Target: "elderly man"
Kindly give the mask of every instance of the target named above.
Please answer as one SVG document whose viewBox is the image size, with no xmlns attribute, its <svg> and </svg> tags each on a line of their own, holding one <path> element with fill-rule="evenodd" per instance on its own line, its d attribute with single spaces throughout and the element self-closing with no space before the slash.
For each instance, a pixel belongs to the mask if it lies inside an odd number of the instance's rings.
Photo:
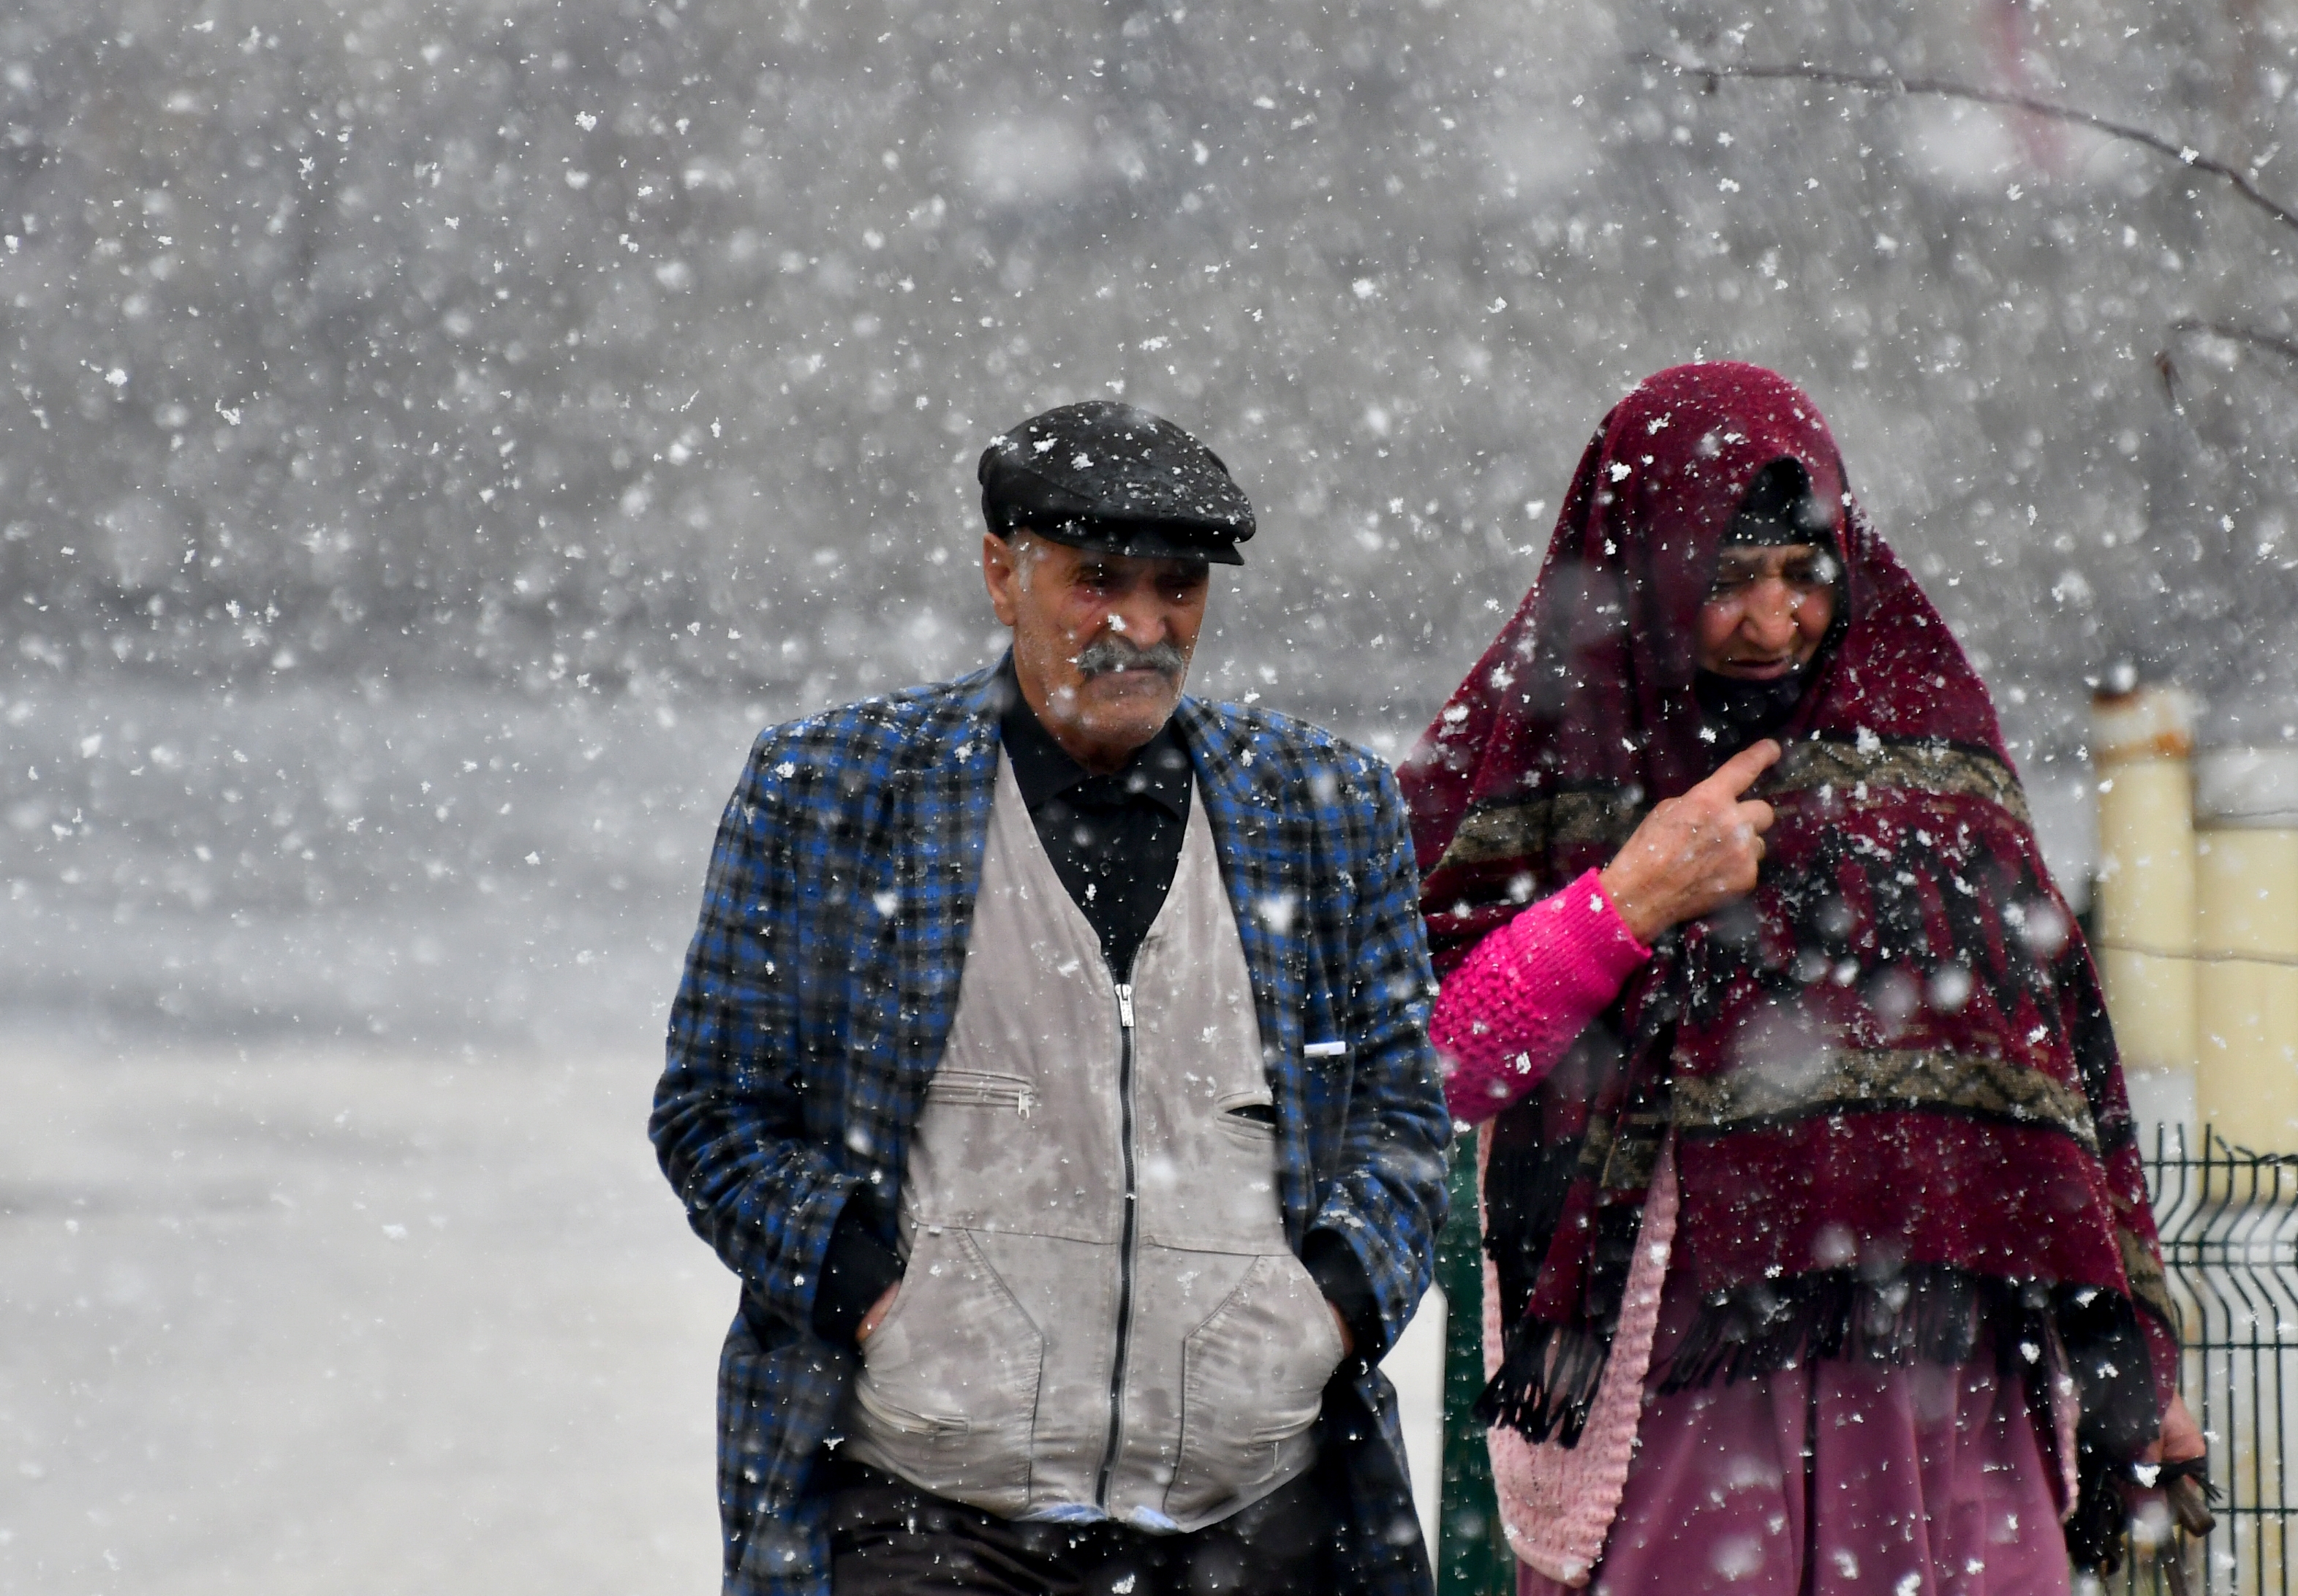
<svg viewBox="0 0 2298 1596">
<path fill-rule="evenodd" d="M 1387 1384 L 1374 1368 L 1421 1297 L 1443 1207 L 1445 1116 L 1424 1025 L 1430 987 L 1410 846 L 1391 773 L 1374 758 L 1297 721 L 1182 696 L 1215 564 L 1236 565 L 1253 517 L 1219 459 L 1173 425 L 1128 406 L 1093 401 L 1047 411 L 995 441 L 982 459 L 985 581 L 1013 649 L 996 667 L 766 731 L 724 815 L 671 1031 L 650 1131 L 692 1224 L 743 1285 L 721 1365 L 721 1493 L 728 1592 L 851 1596 L 879 1592 L 1424 1592 L 1429 1587 Z"/>
</svg>

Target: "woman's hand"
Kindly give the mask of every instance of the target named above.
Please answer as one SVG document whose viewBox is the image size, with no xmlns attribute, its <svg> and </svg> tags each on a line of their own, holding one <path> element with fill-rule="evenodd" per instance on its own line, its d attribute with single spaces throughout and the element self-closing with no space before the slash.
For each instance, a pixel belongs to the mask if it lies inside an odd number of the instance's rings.
<svg viewBox="0 0 2298 1596">
<path fill-rule="evenodd" d="M 1604 890 L 1630 931 L 1643 944 L 1677 923 L 1703 915 L 1753 889 L 1764 849 L 1762 835 L 1774 821 L 1771 805 L 1740 797 L 1783 753 L 1780 744 L 1766 738 L 1735 755 L 1706 780 L 1679 797 L 1659 803 L 1643 821 L 1600 877 Z"/>
<path fill-rule="evenodd" d="M 2163 1415 L 2159 1441 L 2153 1450 L 2154 1456 L 2150 1460 L 2170 1463 L 2180 1462 L 2205 1455 L 2207 1449 L 2206 1441 L 2198 1424 L 2178 1394 L 2173 1393 Z"/>
<path fill-rule="evenodd" d="M 2163 1413 L 2159 1437 L 2142 1458 L 2143 1462 L 2165 1465 L 2180 1463 L 2207 1455 L 2205 1436 L 2181 1397 L 2173 1393 Z M 2158 1488 L 2170 1520 L 2190 1537 L 2199 1538 L 2210 1534 L 2215 1524 L 2206 1487 L 2197 1477 L 2184 1476 L 2161 1481 Z M 2137 1511 L 2143 1516 L 2146 1509 L 2142 1506 Z M 2166 1526 L 2159 1533 L 2168 1535 Z M 2134 1531 L 2139 1520 L 2134 1517 Z"/>
</svg>

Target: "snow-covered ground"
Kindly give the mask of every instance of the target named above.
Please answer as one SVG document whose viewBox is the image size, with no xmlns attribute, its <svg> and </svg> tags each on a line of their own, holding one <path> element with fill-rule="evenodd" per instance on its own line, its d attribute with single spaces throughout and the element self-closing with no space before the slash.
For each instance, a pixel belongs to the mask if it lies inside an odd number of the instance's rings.
<svg viewBox="0 0 2298 1596">
<path fill-rule="evenodd" d="M 439 1047 L 75 1046 L 12 1035 L 0 1046 L 0 1591 L 24 1596 L 124 1592 L 186 1594 L 707 1591 L 715 1571 L 711 1405 L 715 1346 L 732 1302 L 728 1278 L 690 1234 L 652 1164 L 642 1128 L 655 1064 L 645 1053 L 471 1054 Z"/>
</svg>

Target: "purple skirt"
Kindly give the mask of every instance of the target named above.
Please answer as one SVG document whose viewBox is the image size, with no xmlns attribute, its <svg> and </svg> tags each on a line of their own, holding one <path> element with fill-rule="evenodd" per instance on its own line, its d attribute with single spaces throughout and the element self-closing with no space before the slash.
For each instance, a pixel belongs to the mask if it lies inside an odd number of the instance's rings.
<svg viewBox="0 0 2298 1596">
<path fill-rule="evenodd" d="M 1656 1387 L 1698 1305 L 1672 1281 L 1665 1297 L 1636 1445 L 1619 1513 L 1587 1591 L 1608 1596 L 2069 1596 L 2072 1579 L 2062 1536 L 2048 1414 L 2030 1412 L 2021 1381 L 1998 1381 L 1991 1355 L 1959 1367 L 1827 1360 L 1765 1377 L 1664 1395 Z M 1526 1569 L 1519 1572 L 1519 1596 L 1566 1596 L 1571 1589 Z"/>
</svg>

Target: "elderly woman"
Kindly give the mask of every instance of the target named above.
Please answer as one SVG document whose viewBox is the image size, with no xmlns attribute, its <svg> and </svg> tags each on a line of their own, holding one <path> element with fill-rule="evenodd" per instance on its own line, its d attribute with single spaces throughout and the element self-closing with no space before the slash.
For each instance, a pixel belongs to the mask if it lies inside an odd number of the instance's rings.
<svg viewBox="0 0 2298 1596">
<path fill-rule="evenodd" d="M 1897 1596 L 2066 1592 L 2071 1563 L 2111 1556 L 2139 1460 L 2199 1458 L 2202 1439 L 2174 1395 L 2178 1351 L 2123 1083 L 2089 955 L 2045 868 L 1988 695 L 1939 617 L 1847 492 L 1839 455 L 1811 400 L 1770 371 L 1717 362 L 1661 372 L 1611 412 L 1581 461 L 1538 582 L 1428 732 L 1405 772 L 1442 989 L 1432 1021 L 1456 1118 L 1481 1123 L 1489 1425 L 1503 1517 L 1526 1592 L 1590 1585 L 1612 1596 L 1891 1592 Z"/>
</svg>

